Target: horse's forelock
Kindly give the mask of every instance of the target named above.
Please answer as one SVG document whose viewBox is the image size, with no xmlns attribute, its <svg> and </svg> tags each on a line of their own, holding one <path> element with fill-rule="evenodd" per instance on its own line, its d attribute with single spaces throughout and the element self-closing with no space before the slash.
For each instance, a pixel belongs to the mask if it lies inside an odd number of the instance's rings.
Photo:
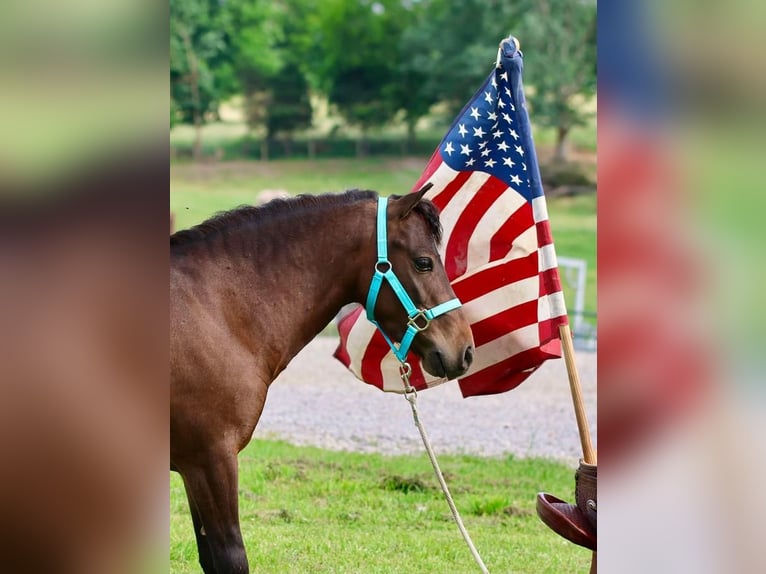
<svg viewBox="0 0 766 574">
<path fill-rule="evenodd" d="M 428 225 L 430 231 L 434 238 L 437 245 L 440 244 L 442 237 L 442 226 L 440 221 L 438 208 L 429 199 L 422 199 L 414 206 L 413 211 L 421 215 Z"/>
</svg>

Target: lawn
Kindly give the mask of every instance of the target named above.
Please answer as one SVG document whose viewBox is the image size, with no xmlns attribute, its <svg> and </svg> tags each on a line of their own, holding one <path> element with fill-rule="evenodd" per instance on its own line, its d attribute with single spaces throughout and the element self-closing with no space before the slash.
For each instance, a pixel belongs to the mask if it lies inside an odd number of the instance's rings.
<svg viewBox="0 0 766 574">
<path fill-rule="evenodd" d="M 373 189 L 383 194 L 406 193 L 419 177 L 427 162 L 427 158 L 374 157 L 361 159 L 347 158 L 313 160 L 297 159 L 285 159 L 266 162 L 242 161 L 199 164 L 180 162 L 171 165 L 170 209 L 174 212 L 176 228 L 181 229 L 198 223 L 217 212 L 244 204 L 253 204 L 262 190 L 285 190 L 292 194 L 305 193 L 340 192 L 354 187 Z M 585 309 L 592 312 L 596 312 L 596 194 L 592 193 L 569 197 L 557 197 L 548 199 L 550 220 L 558 255 L 585 259 L 588 266 Z M 573 300 L 569 290 L 565 285 L 565 295 L 571 309 Z"/>
<path fill-rule="evenodd" d="M 240 513 L 243 533 L 252 571 L 268 573 L 460 573 L 472 573 L 478 570 L 456 527 L 425 455 L 389 456 L 329 451 L 308 447 L 296 447 L 277 441 L 254 440 L 240 455 Z M 535 515 L 535 494 L 542 490 L 572 501 L 574 488 L 573 469 L 559 463 L 540 459 L 494 459 L 466 456 L 444 456 L 439 459 L 464 522 L 489 570 L 494 573 L 508 572 L 533 574 L 587 572 L 590 562 L 590 552 L 570 543 L 549 530 Z M 171 480 L 170 519 L 170 571 L 176 573 L 199 572 L 192 529 L 181 479 L 173 472 Z"/>
</svg>

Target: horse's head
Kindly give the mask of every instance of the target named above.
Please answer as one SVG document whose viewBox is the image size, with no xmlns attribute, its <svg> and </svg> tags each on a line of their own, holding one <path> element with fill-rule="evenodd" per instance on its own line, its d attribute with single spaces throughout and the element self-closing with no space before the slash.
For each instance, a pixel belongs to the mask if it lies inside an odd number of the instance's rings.
<svg viewBox="0 0 766 574">
<path fill-rule="evenodd" d="M 429 310 L 455 298 L 455 294 L 451 286 L 437 249 L 441 234 L 438 211 L 434 204 L 423 197 L 427 187 L 419 192 L 389 199 L 387 211 L 387 247 L 390 266 L 417 309 Z M 460 307 L 433 318 L 429 323 L 421 317 L 416 323 L 419 327 L 428 326 L 415 335 L 411 345 L 412 351 L 422 359 L 425 370 L 435 376 L 453 379 L 465 373 L 473 360 L 474 344 L 470 326 Z M 375 318 L 384 332 L 396 342 L 401 342 L 407 330 L 408 314 L 388 281 L 383 281 L 375 307 Z"/>
</svg>

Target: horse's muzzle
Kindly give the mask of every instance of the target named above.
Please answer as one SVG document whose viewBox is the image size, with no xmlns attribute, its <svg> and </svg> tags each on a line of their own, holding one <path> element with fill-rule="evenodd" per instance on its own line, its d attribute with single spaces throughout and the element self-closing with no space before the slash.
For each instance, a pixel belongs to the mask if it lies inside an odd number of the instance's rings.
<svg viewBox="0 0 766 574">
<path fill-rule="evenodd" d="M 468 344 L 461 349 L 454 357 L 450 357 L 440 349 L 433 349 L 427 353 L 424 358 L 423 365 L 426 371 L 435 376 L 440 377 L 445 377 L 451 380 L 459 377 L 466 373 L 472 363 L 474 355 L 474 348 L 472 344 Z"/>
</svg>

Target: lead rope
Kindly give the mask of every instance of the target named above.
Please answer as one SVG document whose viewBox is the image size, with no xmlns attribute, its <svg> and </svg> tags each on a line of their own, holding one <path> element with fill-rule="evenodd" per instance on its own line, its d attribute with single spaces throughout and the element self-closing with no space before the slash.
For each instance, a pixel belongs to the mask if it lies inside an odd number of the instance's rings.
<svg viewBox="0 0 766 574">
<path fill-rule="evenodd" d="M 471 539 L 463 523 L 459 513 L 453 500 L 430 443 L 428 436 L 424 427 L 420 421 L 417 406 L 417 392 L 415 388 L 411 386 L 409 380 L 411 372 L 411 367 L 409 363 L 403 362 L 400 366 L 399 370 L 404 386 L 405 392 L 404 396 L 410 404 L 415 424 L 420 434 L 425 448 L 432 465 L 433 469 L 457 526 L 467 545 L 473 557 L 483 574 L 490 574 Z"/>
</svg>

